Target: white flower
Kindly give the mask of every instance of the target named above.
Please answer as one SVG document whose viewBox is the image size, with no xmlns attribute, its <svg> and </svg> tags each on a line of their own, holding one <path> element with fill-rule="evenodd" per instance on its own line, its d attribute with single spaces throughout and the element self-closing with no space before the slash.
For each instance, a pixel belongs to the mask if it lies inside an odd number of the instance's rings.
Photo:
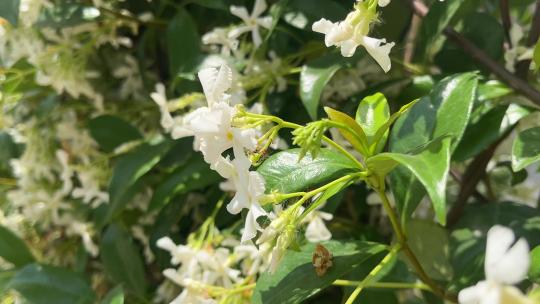
<svg viewBox="0 0 540 304">
<path fill-rule="evenodd" d="M 360 2 L 354 11 L 348 14 L 345 20 L 334 23 L 323 18 L 312 25 L 313 31 L 325 34 L 325 43 L 327 47 L 336 46 L 341 48 L 341 54 L 345 57 L 352 57 L 358 46 L 363 46 L 381 67 L 387 73 L 391 67 L 391 62 L 389 56 L 391 49 L 396 43 L 387 43 L 385 39 L 377 39 L 368 36 L 371 23 L 376 19 L 376 14 L 366 7 L 364 2 Z"/>
<path fill-rule="evenodd" d="M 520 239 L 514 243 L 515 237 L 513 231 L 508 228 L 501 226 L 495 226 L 488 230 L 485 261 L 485 270 L 486 280 L 482 281 L 471 287 L 466 288 L 460 291 L 459 296 L 459 303 L 464 304 L 521 304 L 532 303 L 516 287 L 510 286 L 518 283 L 526 278 L 527 272 L 530 264 L 529 247 L 525 239 Z"/>
<path fill-rule="evenodd" d="M 390 0 L 378 0 L 378 4 L 380 7 L 384 7 L 388 5 L 390 2 Z"/>
<path fill-rule="evenodd" d="M 226 173 L 234 186 L 236 193 L 232 200 L 227 206 L 227 210 L 232 214 L 237 214 L 243 209 L 249 209 L 246 219 L 244 230 L 242 235 L 241 242 L 243 243 L 255 237 L 260 227 L 256 219 L 267 214 L 258 202 L 258 198 L 264 194 L 265 190 L 264 178 L 257 172 L 249 170 L 251 163 L 244 153 L 235 150 L 235 158 L 232 162 L 232 166 L 229 166 Z"/>
<path fill-rule="evenodd" d="M 221 45 L 221 54 L 225 56 L 230 56 L 231 51 L 236 51 L 238 47 L 238 41 L 233 37 L 229 37 L 229 30 L 222 28 L 216 28 L 202 36 L 202 42 L 205 44 L 216 44 Z"/>
<path fill-rule="evenodd" d="M 233 30 L 229 33 L 229 37 L 234 38 L 238 37 L 244 33 L 251 31 L 254 44 L 258 46 L 262 43 L 262 39 L 259 30 L 259 26 L 269 29 L 272 24 L 272 16 L 260 17 L 262 13 L 267 9 L 267 5 L 265 0 L 256 0 L 251 15 L 249 15 L 247 10 L 245 7 L 235 6 L 230 6 L 230 12 L 234 15 L 240 18 L 245 24 Z"/>
<path fill-rule="evenodd" d="M 323 241 L 330 240 L 332 235 L 326 226 L 324 221 L 329 221 L 333 218 L 332 214 L 318 210 L 324 205 L 320 205 L 317 209 L 312 211 L 305 217 L 304 222 L 308 223 L 305 233 L 305 238 L 310 242 L 315 243 Z"/>
</svg>

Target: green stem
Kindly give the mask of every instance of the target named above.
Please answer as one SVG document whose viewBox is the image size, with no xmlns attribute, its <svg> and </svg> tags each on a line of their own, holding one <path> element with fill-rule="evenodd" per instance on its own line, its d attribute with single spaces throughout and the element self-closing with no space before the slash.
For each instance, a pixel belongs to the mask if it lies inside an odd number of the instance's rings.
<svg viewBox="0 0 540 304">
<path fill-rule="evenodd" d="M 408 245 L 406 236 L 390 203 L 383 189 L 375 189 L 383 202 L 383 206 L 390 219 L 392 226 L 404 253 L 419 277 L 424 283 L 430 287 L 434 294 L 453 303 L 457 303 L 457 298 L 454 294 L 449 294 L 428 276 L 414 253 Z"/>
<path fill-rule="evenodd" d="M 390 251 L 376 267 L 369 273 L 365 279 L 360 282 L 352 293 L 347 300 L 345 304 L 352 304 L 356 298 L 365 287 L 368 286 L 378 273 L 382 271 L 395 257 L 399 251 L 401 247 L 398 243 L 392 247 Z"/>
<path fill-rule="evenodd" d="M 369 288 L 392 289 L 420 289 L 428 291 L 431 291 L 430 287 L 424 283 L 418 282 L 414 283 L 394 282 L 374 282 L 368 284 L 363 287 L 365 288 Z M 348 287 L 357 286 L 362 282 L 360 281 L 336 280 L 331 284 L 337 286 L 344 286 Z"/>
</svg>

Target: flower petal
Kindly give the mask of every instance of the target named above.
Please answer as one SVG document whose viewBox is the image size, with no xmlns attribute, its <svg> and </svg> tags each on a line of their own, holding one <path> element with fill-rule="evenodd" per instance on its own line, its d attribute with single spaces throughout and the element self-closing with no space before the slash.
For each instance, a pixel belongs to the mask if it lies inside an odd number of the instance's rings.
<svg viewBox="0 0 540 304">
<path fill-rule="evenodd" d="M 243 21 L 247 23 L 247 22 L 250 18 L 249 14 L 246 8 L 242 6 L 231 6 L 230 9 L 231 14 L 232 14 L 243 20 Z"/>
<path fill-rule="evenodd" d="M 517 284 L 525 278 L 530 264 L 529 247 L 525 239 L 520 239 L 510 248 L 515 238 L 513 231 L 505 227 L 496 225 L 488 231 L 487 240 L 485 266 L 486 278 L 500 283 L 511 284 Z"/>
<path fill-rule="evenodd" d="M 267 5 L 265 0 L 256 0 L 255 2 L 251 16 L 254 19 L 261 15 L 267 8 Z"/>
<path fill-rule="evenodd" d="M 312 26 L 312 30 L 319 33 L 326 34 L 331 31 L 334 26 L 334 23 L 326 19 L 323 18 L 318 21 L 314 22 Z"/>
<path fill-rule="evenodd" d="M 389 71 L 391 67 L 391 61 L 389 55 L 390 52 L 395 43 L 386 43 L 386 39 L 377 39 L 365 36 L 362 39 L 362 44 L 368 52 L 375 60 L 381 67 L 385 72 Z"/>
</svg>

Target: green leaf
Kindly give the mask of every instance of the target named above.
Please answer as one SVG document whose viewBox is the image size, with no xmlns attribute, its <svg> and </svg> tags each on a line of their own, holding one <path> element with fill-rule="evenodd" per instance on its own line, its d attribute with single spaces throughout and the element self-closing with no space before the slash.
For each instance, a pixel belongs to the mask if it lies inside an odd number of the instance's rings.
<svg viewBox="0 0 540 304">
<path fill-rule="evenodd" d="M 0 271 L 0 295 L 4 294 L 8 289 L 11 281 L 17 272 L 18 271 L 12 270 L 6 270 L 4 271 Z"/>
<path fill-rule="evenodd" d="M 300 252 L 288 251 L 274 274 L 263 273 L 258 280 L 251 301 L 252 303 L 277 304 L 299 303 L 311 297 L 332 284 L 335 280 L 352 271 L 363 263 L 371 259 L 382 259 L 383 255 L 382 253 L 386 251 L 386 246 L 380 244 L 367 242 L 349 242 L 329 241 L 322 244 L 333 254 L 333 266 L 329 268 L 326 274 L 319 278 L 316 274 L 312 262 L 312 256 L 315 248 L 315 244 L 307 244 L 302 247 Z"/>
<path fill-rule="evenodd" d="M 490 100 L 502 97 L 510 94 L 514 91 L 503 83 L 499 81 L 495 80 L 490 80 L 483 83 L 479 84 L 478 89 L 478 101 L 483 101 Z"/>
<path fill-rule="evenodd" d="M 458 161 L 463 161 L 475 156 L 484 150 L 499 139 L 504 134 L 516 123 L 521 119 L 529 114 L 530 110 L 524 107 L 513 104 L 511 105 L 503 105 L 497 106 L 487 112 L 477 121 L 468 125 L 461 141 L 457 147 L 453 155 L 453 160 Z"/>
<path fill-rule="evenodd" d="M 324 109 L 328 116 L 332 121 L 340 123 L 350 128 L 349 130 L 338 128 L 339 131 L 346 140 L 350 142 L 355 149 L 363 155 L 369 155 L 369 150 L 367 137 L 362 128 L 353 118 L 346 114 L 342 112 L 333 109 L 329 107 L 325 107 Z"/>
<path fill-rule="evenodd" d="M 9 262 L 14 264 L 17 268 L 36 261 L 24 241 L 8 229 L 6 227 L 0 226 L 0 257 Z"/>
<path fill-rule="evenodd" d="M 135 246 L 129 233 L 119 226 L 115 224 L 111 224 L 106 230 L 100 243 L 101 261 L 102 261 L 106 272 L 112 279 L 115 283 L 122 284 L 131 293 L 144 299 L 147 285 L 145 279 L 144 264 L 139 249 Z"/>
<path fill-rule="evenodd" d="M 187 165 L 178 168 L 165 178 L 163 182 L 157 186 L 149 206 L 148 211 L 159 209 L 166 205 L 174 197 L 178 195 L 192 191 L 201 189 L 217 182 L 223 179 L 215 171 L 210 169 L 209 165 L 204 161 L 200 154 L 195 154 L 187 163 Z"/>
<path fill-rule="evenodd" d="M 540 246 L 536 246 L 531 252 L 531 265 L 529 271 L 529 279 L 537 284 L 540 284 Z"/>
<path fill-rule="evenodd" d="M 107 294 L 104 298 L 100 303 L 103 304 L 123 304 L 124 302 L 124 294 L 122 286 L 118 286 L 113 289 L 107 293 Z"/>
<path fill-rule="evenodd" d="M 454 16 L 460 7 L 465 1 L 463 0 L 455 0 L 453 1 L 443 1 L 445 2 L 436 1 L 432 4 L 427 15 L 423 19 L 420 31 L 419 40 L 417 47 L 417 54 L 418 58 L 424 58 L 428 60 L 433 57 L 435 53 L 439 50 L 444 40 L 442 33 L 445 27 L 447 27 Z"/>
<path fill-rule="evenodd" d="M 25 299 L 34 304 L 48 304 L 52 303 L 59 304 L 73 304 L 94 303 L 95 295 L 88 283 L 80 276 L 76 273 L 64 268 L 37 264 L 29 264 L 19 271 L 11 281 L 9 286 L 21 294 Z"/>
<path fill-rule="evenodd" d="M 199 64 L 201 59 L 201 47 L 200 49 L 201 40 L 197 30 L 196 24 L 190 15 L 185 9 L 179 8 L 175 16 L 169 23 L 166 34 L 169 60 L 170 73 L 173 75 L 180 75 L 191 79 L 195 79 L 193 75 L 192 75 Z"/>
<path fill-rule="evenodd" d="M 370 147 L 375 143 L 377 146 L 374 152 L 376 153 L 381 151 L 385 146 L 388 135 L 388 128 L 383 134 L 381 138 L 378 142 L 375 142 L 377 131 L 382 127 L 383 127 L 390 117 L 390 111 L 386 97 L 380 93 L 375 94 L 364 98 L 359 105 L 356 112 L 356 122 L 361 126 L 367 137 L 367 142 Z"/>
<path fill-rule="evenodd" d="M 498 19 L 487 13 L 482 13 L 475 12 L 466 15 L 460 23 L 458 31 L 462 36 L 484 52 L 485 56 L 497 61 L 501 60 L 503 56 L 504 30 Z M 452 73 L 469 71 L 478 69 L 488 74 L 491 72 L 482 66 L 467 52 L 466 52 L 452 41 L 446 41 L 441 50 L 435 57 L 435 62 L 441 69 L 447 73 Z"/>
<path fill-rule="evenodd" d="M 317 119 L 320 100 L 323 90 L 332 77 L 341 67 L 342 59 L 333 54 L 327 55 L 307 63 L 303 67 L 300 76 L 300 95 L 302 102 L 308 113 L 313 120 Z"/>
<path fill-rule="evenodd" d="M 1 1 L 0 2 L 0 17 L 5 19 L 10 22 L 13 26 L 17 26 L 19 13 L 20 0 L 3 0 Z"/>
<path fill-rule="evenodd" d="M 540 211 L 536 209 L 522 204 L 507 202 L 493 203 L 486 204 L 469 204 L 465 209 L 461 218 L 453 229 L 450 235 L 450 251 L 451 261 L 454 271 L 453 286 L 455 286 L 454 290 L 459 290 L 463 288 L 474 284 L 480 280 L 484 279 L 484 259 L 486 247 L 486 238 L 488 230 L 495 225 L 502 225 L 508 227 L 515 233 L 517 238 L 524 237 L 527 241 L 531 249 L 540 244 Z"/>
<path fill-rule="evenodd" d="M 452 270 L 449 259 L 449 237 L 447 231 L 442 227 L 430 221 L 422 220 L 411 220 L 406 227 L 408 242 L 410 247 L 420 262 L 427 274 L 432 278 L 436 280 L 447 281 L 452 275 Z"/>
<path fill-rule="evenodd" d="M 518 134 L 513 143 L 512 152 L 512 166 L 514 171 L 518 171 L 526 167 L 535 162 L 540 161 L 540 127 L 534 127 L 523 131 Z"/>
<path fill-rule="evenodd" d="M 91 135 L 105 152 L 111 152 L 116 148 L 125 143 L 131 141 L 141 139 L 142 137 L 141 133 L 133 126 L 124 120 L 118 117 L 110 115 L 101 115 L 89 121 L 88 126 Z"/>
<path fill-rule="evenodd" d="M 229 10 L 223 1 L 224 0 L 194 0 L 193 3 L 204 7 L 223 10 Z"/>
<path fill-rule="evenodd" d="M 315 5 L 311 5 L 313 4 L 312 0 L 290 0 L 286 8 L 284 16 L 285 21 L 295 27 L 311 31 L 311 25 L 322 18 L 326 18 L 330 20 L 338 20 L 343 18 L 348 12 L 348 7 L 346 8 L 338 2 L 334 1 L 321 1 Z"/>
<path fill-rule="evenodd" d="M 143 144 L 133 151 L 121 157 L 116 164 L 114 168 L 109 188 L 110 201 L 108 207 L 103 224 L 107 223 L 121 212 L 125 206 L 136 192 L 136 182 L 153 168 L 167 152 L 170 147 L 170 142 L 163 142 L 156 145 Z"/>
<path fill-rule="evenodd" d="M 281 193 L 288 193 L 302 191 L 333 180 L 353 171 L 358 170 L 356 164 L 346 157 L 335 151 L 323 148 L 314 160 L 310 154 L 305 156 L 299 161 L 299 157 L 301 149 L 293 149 L 276 153 L 267 159 L 257 170 L 265 179 L 266 190 L 269 192 L 275 190 Z"/>
<path fill-rule="evenodd" d="M 450 164 L 450 147 L 451 137 L 446 136 L 435 140 L 427 145 L 422 151 L 414 155 L 395 153 L 382 153 L 374 156 L 367 159 L 366 163 L 368 167 L 380 176 L 384 176 L 392 169 L 399 164 L 410 171 L 423 184 L 429 195 L 432 201 L 436 216 L 439 222 L 444 225 L 446 222 L 446 188 L 447 176 Z M 401 206 L 408 212 L 412 213 L 411 206 Z"/>
<path fill-rule="evenodd" d="M 465 73 L 447 77 L 438 83 L 432 90 L 430 94 L 422 98 L 406 113 L 396 121 L 390 135 L 390 152 L 407 153 L 416 149 L 432 140 L 441 136 L 452 136 L 453 141 L 450 147 L 450 153 L 454 150 L 461 138 L 468 123 L 475 98 L 478 84 L 477 76 L 473 73 Z M 409 171 L 403 168 L 398 168 L 389 176 L 398 209 L 404 222 L 410 217 L 425 194 L 421 184 Z M 446 185 L 440 185 L 439 194 L 443 199 Z M 439 218 L 445 212 L 439 204 Z M 448 167 L 449 163 L 444 166 Z"/>
</svg>

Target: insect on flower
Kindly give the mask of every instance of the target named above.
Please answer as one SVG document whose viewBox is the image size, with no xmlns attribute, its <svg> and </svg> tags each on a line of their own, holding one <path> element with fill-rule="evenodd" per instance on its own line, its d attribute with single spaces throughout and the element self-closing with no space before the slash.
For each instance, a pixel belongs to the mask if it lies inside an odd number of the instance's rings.
<svg viewBox="0 0 540 304">
<path fill-rule="evenodd" d="M 316 274 L 320 277 L 322 277 L 333 264 L 332 261 L 333 258 L 332 253 L 328 251 L 328 249 L 321 244 L 317 244 L 314 251 L 312 258 L 312 263 L 315 269 Z"/>
</svg>

